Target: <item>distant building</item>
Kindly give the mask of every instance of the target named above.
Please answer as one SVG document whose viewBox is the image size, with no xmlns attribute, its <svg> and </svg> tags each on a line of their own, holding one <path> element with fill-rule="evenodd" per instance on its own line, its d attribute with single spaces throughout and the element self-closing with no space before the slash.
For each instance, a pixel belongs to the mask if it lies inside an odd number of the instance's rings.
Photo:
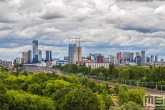
<svg viewBox="0 0 165 110">
<path fill-rule="evenodd" d="M 145 65 L 145 51 L 141 51 L 141 57 L 142 65 Z"/>
<path fill-rule="evenodd" d="M 42 60 L 42 52 L 39 48 L 38 53 L 39 53 L 38 57 L 38 61 L 41 62 Z"/>
<path fill-rule="evenodd" d="M 120 52 L 118 53 L 117 54 L 117 58 L 119 61 L 122 57 L 122 53 Z"/>
<path fill-rule="evenodd" d="M 29 49 L 28 54 L 27 64 L 31 64 L 32 62 L 32 51 L 30 50 Z"/>
<path fill-rule="evenodd" d="M 26 63 L 28 63 L 28 52 L 22 52 L 22 57 L 25 58 L 26 58 Z"/>
<path fill-rule="evenodd" d="M 104 56 L 97 56 L 97 63 L 103 63 L 104 61 Z"/>
<path fill-rule="evenodd" d="M 94 60 L 94 62 L 97 62 L 97 57 L 102 55 L 98 53 L 94 53 L 96 54 L 93 54 Z"/>
<path fill-rule="evenodd" d="M 151 55 L 151 62 L 154 62 L 154 55 Z"/>
<path fill-rule="evenodd" d="M 155 58 L 155 63 L 159 62 L 158 61 L 158 55 L 156 55 Z"/>
<path fill-rule="evenodd" d="M 25 57 L 16 57 L 16 63 L 21 64 L 25 64 L 27 60 L 26 59 Z"/>
<path fill-rule="evenodd" d="M 138 65 L 142 65 L 142 58 L 139 56 L 137 56 L 136 59 L 136 64 Z"/>
<path fill-rule="evenodd" d="M 33 42 L 33 63 L 38 63 L 39 59 L 39 55 L 38 46 L 38 40 L 33 40 L 32 44 Z"/>
<path fill-rule="evenodd" d="M 146 62 L 149 63 L 150 61 L 150 57 L 146 57 Z"/>
<path fill-rule="evenodd" d="M 160 60 L 161 63 L 164 63 L 164 59 L 162 57 Z"/>
<path fill-rule="evenodd" d="M 136 57 L 139 56 L 141 56 L 140 52 L 136 52 Z"/>
<path fill-rule="evenodd" d="M 82 47 L 75 47 L 74 50 L 74 56 L 73 63 L 76 64 L 80 64 L 81 61 L 82 63 Z"/>
<path fill-rule="evenodd" d="M 45 61 L 47 62 L 52 61 L 52 51 L 46 51 L 46 57 Z"/>
<path fill-rule="evenodd" d="M 74 49 L 76 48 L 76 44 L 69 44 L 68 59 L 68 62 L 71 63 L 73 63 L 74 55 Z"/>
<path fill-rule="evenodd" d="M 131 53 L 130 56 L 130 62 L 134 62 L 134 53 Z"/>
<path fill-rule="evenodd" d="M 123 56 L 124 61 L 130 62 L 130 58 L 131 56 L 130 52 L 124 52 L 122 58 Z"/>
<path fill-rule="evenodd" d="M 115 58 L 114 57 L 113 55 L 109 55 L 108 58 L 108 62 L 110 63 L 114 63 Z"/>
<path fill-rule="evenodd" d="M 85 63 L 86 67 L 97 68 L 101 67 L 108 68 L 109 68 L 109 64 L 111 63 Z"/>
<path fill-rule="evenodd" d="M 6 67 L 11 68 L 13 66 L 13 62 L 11 61 L 3 61 L 1 62 L 3 67 Z"/>
</svg>

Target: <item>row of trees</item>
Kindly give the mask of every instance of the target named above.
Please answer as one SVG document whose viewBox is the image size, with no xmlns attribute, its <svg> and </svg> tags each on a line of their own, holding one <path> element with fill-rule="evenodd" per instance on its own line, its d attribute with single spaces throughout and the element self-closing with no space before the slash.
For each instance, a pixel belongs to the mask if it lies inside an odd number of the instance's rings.
<svg viewBox="0 0 165 110">
<path fill-rule="evenodd" d="M 110 65 L 109 63 L 109 68 L 100 67 L 98 68 L 93 69 L 84 65 L 80 65 L 79 68 L 77 65 L 73 64 L 67 64 L 63 66 L 59 65 L 58 66 L 54 66 L 54 68 L 57 68 L 65 72 L 66 73 L 71 73 L 75 74 L 80 73 L 84 75 L 93 76 L 94 76 L 101 79 L 105 80 L 109 80 L 120 83 L 130 84 L 135 86 L 140 85 L 138 86 L 143 86 L 152 88 L 156 88 L 156 84 L 157 84 L 157 88 L 160 89 L 164 89 L 165 91 L 165 87 L 164 86 L 161 88 L 161 84 L 162 85 L 165 85 L 165 67 L 163 66 L 145 66 L 147 67 L 141 66 L 129 66 L 129 65 L 117 67 L 112 63 Z M 140 82 L 139 84 L 137 83 Z M 151 82 L 153 83 L 148 83 Z M 146 83 L 143 83 L 144 82 Z"/>
</svg>

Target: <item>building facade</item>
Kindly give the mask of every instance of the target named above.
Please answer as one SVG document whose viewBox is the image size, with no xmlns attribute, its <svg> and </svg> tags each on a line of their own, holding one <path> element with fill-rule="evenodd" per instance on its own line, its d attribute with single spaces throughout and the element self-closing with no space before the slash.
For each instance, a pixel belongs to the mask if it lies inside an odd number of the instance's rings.
<svg viewBox="0 0 165 110">
<path fill-rule="evenodd" d="M 141 55 L 142 65 L 145 65 L 145 51 L 141 51 Z"/>
<path fill-rule="evenodd" d="M 74 53 L 74 49 L 76 48 L 76 44 L 69 44 L 68 59 L 68 62 L 71 63 L 73 63 Z"/>
<path fill-rule="evenodd" d="M 158 61 L 158 55 L 155 55 L 155 63 L 159 62 Z"/>
<path fill-rule="evenodd" d="M 46 57 L 45 61 L 47 62 L 52 61 L 52 51 L 46 51 Z"/>
<path fill-rule="evenodd" d="M 104 61 L 104 56 L 97 56 L 97 63 L 103 63 Z"/>
<path fill-rule="evenodd" d="M 22 57 L 25 58 L 26 58 L 26 63 L 28 63 L 28 52 L 22 52 Z"/>
<path fill-rule="evenodd" d="M 27 63 L 30 64 L 32 63 L 32 51 L 30 49 L 28 52 L 28 56 Z"/>
<path fill-rule="evenodd" d="M 151 62 L 154 62 L 154 55 L 151 55 Z"/>
<path fill-rule="evenodd" d="M 80 63 L 82 60 L 82 47 L 75 47 L 74 50 L 74 54 L 73 63 L 76 64 L 80 64 Z"/>
<path fill-rule="evenodd" d="M 38 61 L 41 62 L 42 60 L 42 52 L 39 48 L 38 53 Z"/>
<path fill-rule="evenodd" d="M 39 56 L 38 45 L 38 40 L 35 40 L 32 42 L 33 46 L 33 63 L 38 63 Z"/>
</svg>

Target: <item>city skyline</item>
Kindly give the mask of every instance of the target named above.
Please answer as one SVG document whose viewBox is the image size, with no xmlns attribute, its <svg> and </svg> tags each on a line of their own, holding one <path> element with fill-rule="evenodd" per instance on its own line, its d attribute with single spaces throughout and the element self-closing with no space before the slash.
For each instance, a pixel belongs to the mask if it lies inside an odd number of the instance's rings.
<svg viewBox="0 0 165 110">
<path fill-rule="evenodd" d="M 91 0 L 85 1 L 87 0 L 78 1 L 70 0 L 72 1 L 64 0 L 46 0 L 36 1 L 30 0 L 26 1 L 8 0 L 0 1 L 0 5 L 3 10 L 0 11 L 1 16 L 0 17 L 0 59 L 8 60 L 12 60 L 16 57 L 19 57 L 24 50 L 32 50 L 31 41 L 38 40 L 40 45 L 39 49 L 43 52 L 47 50 L 52 50 L 52 57 L 63 59 L 65 55 L 68 56 L 68 45 L 70 41 L 67 37 L 80 37 L 84 41 L 88 41 L 82 43 L 82 55 L 86 56 L 90 53 L 100 53 L 105 56 L 111 55 L 115 55 L 119 52 L 129 52 L 133 53 L 140 52 L 145 49 L 146 55 L 158 55 L 159 61 L 161 57 L 165 59 L 165 53 L 164 49 L 165 45 L 165 30 L 164 26 L 165 14 L 165 1 L 153 0 L 143 0 L 143 2 L 140 0 L 128 1 L 130 0 L 111 0 L 113 1 L 105 0 L 96 0 L 98 1 Z M 44 58 L 46 56 L 41 56 Z"/>
</svg>

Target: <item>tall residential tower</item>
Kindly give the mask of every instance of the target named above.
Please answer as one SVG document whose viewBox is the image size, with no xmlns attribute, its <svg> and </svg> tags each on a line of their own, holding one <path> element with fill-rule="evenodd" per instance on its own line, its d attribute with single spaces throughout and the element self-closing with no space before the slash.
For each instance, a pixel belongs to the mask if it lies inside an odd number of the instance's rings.
<svg viewBox="0 0 165 110">
<path fill-rule="evenodd" d="M 39 56 L 38 45 L 38 40 L 33 40 L 32 45 L 33 43 L 33 63 L 38 63 Z"/>
</svg>

